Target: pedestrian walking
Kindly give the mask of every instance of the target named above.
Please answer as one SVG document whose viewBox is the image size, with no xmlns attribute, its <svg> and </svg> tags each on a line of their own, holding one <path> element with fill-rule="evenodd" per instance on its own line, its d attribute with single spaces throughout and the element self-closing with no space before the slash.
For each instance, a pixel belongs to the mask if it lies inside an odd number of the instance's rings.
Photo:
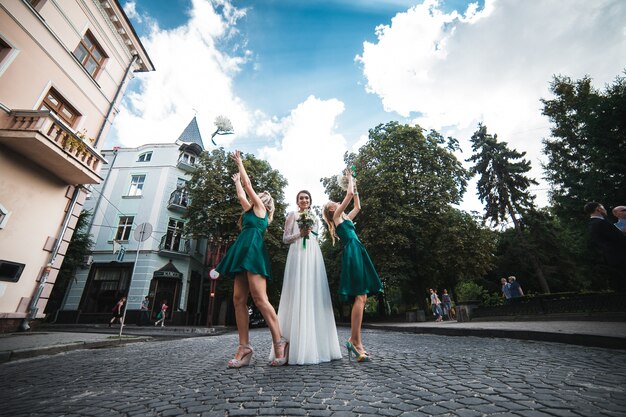
<svg viewBox="0 0 626 417">
<path fill-rule="evenodd" d="M 340 299 L 345 302 L 352 302 L 351 319 L 351 335 L 345 345 L 348 351 L 349 359 L 354 353 L 358 362 L 365 362 L 370 360 L 369 355 L 363 346 L 361 338 L 361 328 L 366 300 L 368 296 L 376 295 L 383 292 L 383 285 L 366 250 L 357 235 L 353 220 L 361 208 L 360 198 L 351 171 L 346 169 L 345 175 L 348 183 L 345 197 L 341 203 L 330 201 L 324 206 L 323 213 L 333 244 L 337 237 L 341 240 L 343 251 L 341 265 L 341 274 L 339 288 Z M 345 211 L 352 200 L 354 204 L 353 208 L 347 215 Z"/>
<path fill-rule="evenodd" d="M 453 311 L 452 305 L 452 301 L 450 296 L 448 293 L 447 289 L 444 289 L 443 292 L 441 300 L 441 304 L 443 309 L 443 315 L 448 318 L 448 320 L 455 318 L 454 309 Z"/>
<path fill-rule="evenodd" d="M 142 301 L 140 309 L 139 326 L 143 326 L 149 324 L 150 320 L 149 313 L 149 305 L 150 303 L 149 296 L 146 295 L 145 297 Z"/>
<path fill-rule="evenodd" d="M 511 286 L 507 280 L 508 279 L 504 277 L 500 279 L 501 285 L 501 290 L 503 295 L 505 299 L 505 303 L 508 303 L 511 297 L 511 289 L 510 291 Z"/>
<path fill-rule="evenodd" d="M 163 300 L 160 310 L 156 317 L 157 320 L 154 324 L 156 327 L 159 323 L 163 328 L 164 326 L 164 322 L 166 318 L 166 314 L 168 309 L 167 300 Z"/>
<path fill-rule="evenodd" d="M 510 293 L 512 299 L 513 298 L 523 297 L 524 295 L 521 285 L 518 283 L 515 276 L 509 276 L 508 280 L 510 289 Z"/>
<path fill-rule="evenodd" d="M 234 276 L 233 300 L 235 308 L 235 315 L 239 339 L 239 346 L 235 355 L 228 363 L 228 367 L 237 368 L 249 365 L 254 352 L 249 342 L 249 327 L 248 298 L 252 294 L 252 300 L 266 321 L 272 336 L 275 358 L 270 364 L 274 366 L 284 365 L 288 362 L 289 342 L 282 337 L 277 315 L 267 296 L 267 281 L 271 279 L 270 262 L 263 236 L 268 226 L 272 222 L 275 208 L 273 198 L 267 190 L 258 195 L 253 188 L 243 163 L 240 151 L 236 150 L 231 156 L 238 168 L 238 172 L 232 176 L 238 198 L 243 210 L 241 221 L 241 232 L 213 272 L 229 277 Z"/>
<path fill-rule="evenodd" d="M 442 318 L 443 314 L 441 307 L 441 302 L 435 290 L 433 289 L 429 289 L 430 295 L 431 307 L 433 314 L 436 318 L 435 322 L 440 322 L 444 319 Z"/>
<path fill-rule="evenodd" d="M 124 305 L 126 301 L 126 297 L 122 296 L 120 299 L 115 305 L 112 310 L 113 315 L 108 325 L 109 329 L 115 321 L 118 320 L 120 324 L 123 324 L 123 319 Z"/>
</svg>

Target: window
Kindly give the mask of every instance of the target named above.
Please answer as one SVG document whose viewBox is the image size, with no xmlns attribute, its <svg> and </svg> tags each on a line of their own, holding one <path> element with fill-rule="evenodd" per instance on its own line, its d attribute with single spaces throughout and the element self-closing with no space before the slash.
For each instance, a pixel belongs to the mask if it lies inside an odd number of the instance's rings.
<svg viewBox="0 0 626 417">
<path fill-rule="evenodd" d="M 183 234 L 184 224 L 182 221 L 172 218 L 170 218 L 168 223 L 167 232 L 165 240 L 165 245 L 164 249 L 170 251 L 177 252 L 184 251 L 181 247 L 181 239 Z"/>
<path fill-rule="evenodd" d="M 195 165 L 195 160 L 196 160 L 195 156 L 192 155 L 187 153 L 183 153 L 181 156 L 180 160 L 188 165 Z"/>
<path fill-rule="evenodd" d="M 40 11 L 43 5 L 46 1 L 47 0 L 26 0 L 27 4 L 28 3 L 38 12 Z"/>
<path fill-rule="evenodd" d="M 187 181 L 185 179 L 179 178 L 178 177 L 176 188 L 178 189 L 182 189 L 186 187 Z"/>
<path fill-rule="evenodd" d="M 1 229 L 5 227 L 7 223 L 11 213 L 1 204 L 0 205 L 0 229 Z"/>
<path fill-rule="evenodd" d="M 4 260 L 0 260 L 0 281 L 18 282 L 25 265 L 23 264 Z"/>
<path fill-rule="evenodd" d="M 107 57 L 104 52 L 91 33 L 88 30 L 74 52 L 75 57 L 79 60 L 85 69 L 90 73 L 93 78 L 95 78 L 102 68 Z"/>
<path fill-rule="evenodd" d="M 138 162 L 148 162 L 151 160 L 152 152 L 148 152 L 141 154 L 138 158 Z"/>
<path fill-rule="evenodd" d="M 78 119 L 81 115 L 58 93 L 55 89 L 51 88 L 45 97 L 39 108 L 41 110 L 49 110 L 63 120 L 71 127 L 73 127 Z"/>
<path fill-rule="evenodd" d="M 145 175 L 134 175 L 131 177 L 131 181 L 130 188 L 128 194 L 130 196 L 140 196 L 142 195 L 142 191 L 145 179 Z"/>
<path fill-rule="evenodd" d="M 6 70 L 17 55 L 19 51 L 5 39 L 0 36 L 0 76 Z"/>
<path fill-rule="evenodd" d="M 120 240 L 125 241 L 129 240 L 130 234 L 134 220 L 134 216 L 123 216 L 120 217 L 116 235 L 114 240 Z"/>
<path fill-rule="evenodd" d="M 94 264 L 85 287 L 80 306 L 83 314 L 110 314 L 111 310 L 120 298 L 128 293 L 128 288 L 131 280 L 132 268 L 132 264 L 102 265 Z"/>
</svg>

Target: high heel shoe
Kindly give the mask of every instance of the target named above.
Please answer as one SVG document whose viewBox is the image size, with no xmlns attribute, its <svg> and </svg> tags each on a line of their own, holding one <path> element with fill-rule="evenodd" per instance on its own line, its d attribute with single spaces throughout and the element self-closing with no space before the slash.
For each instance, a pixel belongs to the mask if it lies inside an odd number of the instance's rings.
<svg viewBox="0 0 626 417">
<path fill-rule="evenodd" d="M 272 366 L 282 366 L 286 364 L 287 364 L 288 360 L 289 352 L 289 342 L 284 338 L 282 336 L 279 342 L 274 343 L 274 353 L 276 354 L 277 351 L 280 346 L 283 346 L 283 357 L 281 358 L 275 358 L 271 363 Z"/>
<path fill-rule="evenodd" d="M 254 352 L 253 348 L 248 344 L 245 345 L 239 345 L 239 348 L 244 349 L 248 349 L 248 352 L 242 355 L 241 359 L 234 358 L 228 361 L 228 368 L 240 368 L 244 366 L 248 366 L 249 365 Z"/>
<path fill-rule="evenodd" d="M 357 362 L 367 362 L 369 361 L 369 357 L 366 353 L 362 353 L 358 352 L 354 345 L 349 341 L 347 341 L 345 345 L 348 351 L 349 360 L 351 360 L 351 355 L 354 354 L 356 358 Z"/>
</svg>

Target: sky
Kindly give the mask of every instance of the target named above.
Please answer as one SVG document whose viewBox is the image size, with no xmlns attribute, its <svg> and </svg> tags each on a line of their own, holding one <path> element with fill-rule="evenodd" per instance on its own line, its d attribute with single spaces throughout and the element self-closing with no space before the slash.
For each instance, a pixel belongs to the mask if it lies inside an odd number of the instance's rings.
<svg viewBox="0 0 626 417">
<path fill-rule="evenodd" d="M 529 175 L 540 182 L 532 189 L 539 207 L 548 205 L 548 185 L 543 179 L 542 139 L 550 137 L 550 121 L 541 114 L 541 99 L 552 98 L 549 87 L 554 75 L 565 75 L 576 80 L 588 75 L 600 91 L 626 69 L 626 0 L 482 0 L 475 2 L 450 0 L 120 0 L 157 70 L 138 74 L 131 82 L 104 147 L 135 147 L 150 143 L 174 142 L 195 115 L 207 150 L 215 148 L 210 140 L 218 115 L 231 120 L 235 134 L 214 137 L 218 145 L 229 151 L 238 149 L 266 160 L 288 180 L 284 198 L 294 210 L 297 190 L 310 189 L 314 204 L 323 204 L 327 199 L 319 178 L 339 174 L 344 167 L 343 156 L 346 151 L 354 152 L 367 141 L 368 130 L 388 121 L 420 126 L 458 139 L 463 150 L 456 155 L 462 162 L 471 156 L 470 138 L 480 122 L 512 148 L 525 153 L 533 168 Z M 460 209 L 482 212 L 483 206 L 476 196 L 475 180 L 470 183 Z"/>
</svg>

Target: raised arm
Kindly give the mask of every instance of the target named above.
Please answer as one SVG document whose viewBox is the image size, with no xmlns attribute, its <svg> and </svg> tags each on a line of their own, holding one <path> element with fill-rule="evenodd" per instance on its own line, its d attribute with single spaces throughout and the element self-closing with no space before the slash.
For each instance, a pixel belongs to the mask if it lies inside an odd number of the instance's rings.
<svg viewBox="0 0 626 417">
<path fill-rule="evenodd" d="M 251 206 L 254 207 L 255 213 L 258 217 L 264 217 L 267 211 L 264 205 L 259 197 L 254 190 L 251 184 L 250 180 L 243 164 L 240 151 L 236 150 L 231 154 L 231 158 L 236 164 L 238 168 L 240 176 L 241 183 L 244 190 L 248 197 L 251 201 Z"/>
<path fill-rule="evenodd" d="M 344 198 L 342 202 L 337 208 L 333 216 L 333 220 L 336 225 L 338 225 L 342 222 L 341 217 L 348 205 L 354 196 L 354 184 L 353 179 L 349 170 L 346 170 L 345 174 L 348 178 L 348 184 L 346 192 L 346 196 Z"/>
<path fill-rule="evenodd" d="M 356 184 L 356 180 L 353 179 L 353 186 L 354 194 L 353 201 L 354 199 L 354 204 L 353 208 L 347 216 L 350 220 L 354 220 L 354 219 L 361 209 L 360 199 Z M 352 178 L 352 176 L 349 177 Z"/>
<path fill-rule="evenodd" d="M 245 192 L 241 184 L 240 177 L 240 173 L 235 173 L 232 177 L 235 184 L 237 195 L 238 198 L 244 212 L 247 212 L 252 206 L 248 200 Z"/>
</svg>

